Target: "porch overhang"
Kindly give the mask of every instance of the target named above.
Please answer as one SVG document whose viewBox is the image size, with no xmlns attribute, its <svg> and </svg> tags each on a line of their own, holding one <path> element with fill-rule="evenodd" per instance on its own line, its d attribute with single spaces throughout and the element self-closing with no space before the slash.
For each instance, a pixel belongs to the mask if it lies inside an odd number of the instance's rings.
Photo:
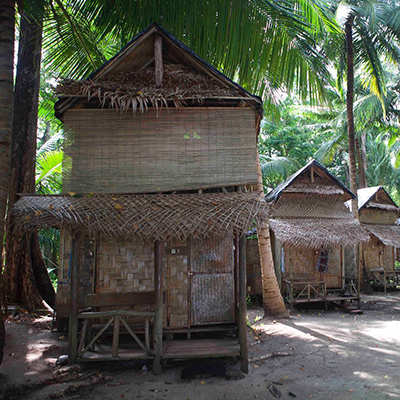
<svg viewBox="0 0 400 400">
<path fill-rule="evenodd" d="M 137 239 L 145 241 L 168 240 L 173 238 L 183 241 L 190 237 L 201 238 L 226 234 L 226 232 L 241 235 L 252 226 L 258 226 L 262 220 L 266 218 L 268 206 L 258 192 L 232 192 L 229 193 L 159 194 L 124 195 L 24 195 L 15 205 L 12 212 L 18 222 L 25 228 L 50 227 L 65 228 L 71 232 L 84 231 L 103 234 L 122 239 Z"/>
<path fill-rule="evenodd" d="M 386 246 L 400 247 L 400 226 L 396 225 L 388 225 L 366 224 L 361 225 L 369 232 L 371 233 L 384 243 Z"/>
<path fill-rule="evenodd" d="M 340 245 L 345 246 L 353 246 L 369 240 L 369 235 L 361 225 L 358 220 L 351 218 L 346 219 L 269 219 L 269 224 L 277 239 L 285 245 L 301 248 L 308 248 L 317 249 L 321 247 L 331 247 Z"/>
</svg>

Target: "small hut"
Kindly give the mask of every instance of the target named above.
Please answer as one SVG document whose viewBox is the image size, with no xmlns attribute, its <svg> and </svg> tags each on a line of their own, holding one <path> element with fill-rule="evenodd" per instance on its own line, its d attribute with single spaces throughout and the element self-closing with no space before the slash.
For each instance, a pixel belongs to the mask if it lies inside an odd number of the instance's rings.
<svg viewBox="0 0 400 400">
<path fill-rule="evenodd" d="M 162 359 L 239 356 L 243 372 L 247 372 L 245 265 L 245 231 L 264 216 L 265 203 L 259 193 L 248 191 L 257 181 L 257 137 L 262 116 L 262 102 L 211 66 L 157 24 L 152 24 L 86 80 L 64 81 L 57 90 L 61 97 L 56 106 L 56 115 L 63 121 L 66 134 L 63 192 L 60 196 L 24 196 L 15 206 L 14 213 L 25 227 L 54 226 L 62 229 L 61 264 L 57 297 L 59 318 L 69 318 L 69 362 L 77 360 L 153 359 L 153 372 L 160 373 Z M 108 332 L 113 337 L 109 347 L 97 340 Z M 125 333 L 133 341 L 126 346 L 119 333 Z"/>
<path fill-rule="evenodd" d="M 400 285 L 400 271 L 396 270 L 395 266 L 396 256 L 396 249 L 400 247 L 400 228 L 397 224 L 397 220 L 399 216 L 399 208 L 385 189 L 381 186 L 377 186 L 358 190 L 358 196 L 359 218 L 363 226 L 370 233 L 370 241 L 361 245 L 361 261 L 364 271 L 366 281 L 376 289 L 380 289 L 395 288 Z"/>
<path fill-rule="evenodd" d="M 269 222 L 273 235 L 274 260 L 277 276 L 281 283 L 282 291 L 289 301 L 292 307 L 306 303 L 319 302 L 327 307 L 329 302 L 344 303 L 344 300 L 359 300 L 356 281 L 358 277 L 355 271 L 350 268 L 354 263 L 347 263 L 343 249 L 346 246 L 352 247 L 369 238 L 367 234 L 345 205 L 344 201 L 354 198 L 353 194 L 323 166 L 313 159 L 306 165 L 269 193 L 265 198 L 270 206 L 271 218 Z"/>
</svg>

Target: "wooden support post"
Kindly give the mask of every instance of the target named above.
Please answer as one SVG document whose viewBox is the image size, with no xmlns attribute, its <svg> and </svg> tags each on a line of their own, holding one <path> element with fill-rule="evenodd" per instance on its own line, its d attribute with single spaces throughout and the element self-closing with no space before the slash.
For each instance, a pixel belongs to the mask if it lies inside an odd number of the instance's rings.
<svg viewBox="0 0 400 400">
<path fill-rule="evenodd" d="M 248 372 L 248 353 L 247 332 L 246 309 L 246 239 L 245 235 L 241 235 L 239 242 L 239 337 L 241 360 L 241 371 L 247 374 Z"/>
<path fill-rule="evenodd" d="M 155 68 L 155 76 L 156 86 L 161 86 L 163 77 L 163 67 L 162 46 L 162 38 L 160 35 L 156 35 L 155 38 L 154 46 Z"/>
<path fill-rule="evenodd" d="M 235 321 L 238 322 L 239 320 L 239 239 L 238 235 L 235 235 L 234 238 L 234 271 L 235 293 Z M 246 269 L 246 276 L 247 274 L 247 267 Z"/>
<path fill-rule="evenodd" d="M 163 346 L 162 344 L 163 334 L 163 280 L 162 275 L 163 271 L 162 264 L 162 242 L 156 241 L 154 246 L 155 256 L 154 263 L 155 261 L 155 286 L 156 298 L 155 307 L 154 330 L 154 349 L 155 355 L 153 363 L 153 374 L 161 374 L 161 362 Z"/>
<path fill-rule="evenodd" d="M 72 264 L 71 262 L 70 289 L 70 303 L 69 326 L 69 337 L 68 360 L 68 364 L 74 364 L 77 358 L 78 344 L 78 320 L 77 315 L 79 311 L 79 300 L 80 256 L 80 238 L 78 233 L 72 238 L 71 255 Z"/>
<path fill-rule="evenodd" d="M 112 356 L 113 358 L 117 358 L 118 356 L 119 344 L 120 324 L 120 318 L 119 316 L 115 316 L 114 321 L 113 333 L 112 352 Z"/>
</svg>

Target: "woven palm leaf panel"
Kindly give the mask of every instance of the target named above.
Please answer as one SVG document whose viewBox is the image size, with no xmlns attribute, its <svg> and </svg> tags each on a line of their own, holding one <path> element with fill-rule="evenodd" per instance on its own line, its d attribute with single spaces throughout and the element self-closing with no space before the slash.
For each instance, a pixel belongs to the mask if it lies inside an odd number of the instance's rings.
<svg viewBox="0 0 400 400">
<path fill-rule="evenodd" d="M 65 128 L 67 136 L 63 169 L 64 177 L 63 184 L 64 192 L 91 193 L 139 193 L 251 184 L 257 183 L 255 114 L 251 108 L 199 108 L 151 110 L 143 113 L 126 113 L 122 115 L 113 110 L 69 110 L 65 115 Z"/>
<path fill-rule="evenodd" d="M 233 237 L 227 234 L 225 237 L 211 238 L 204 240 L 191 240 L 190 243 L 191 313 L 191 323 L 195 325 L 215 323 L 227 323 L 235 321 L 234 279 L 233 256 Z"/>
</svg>

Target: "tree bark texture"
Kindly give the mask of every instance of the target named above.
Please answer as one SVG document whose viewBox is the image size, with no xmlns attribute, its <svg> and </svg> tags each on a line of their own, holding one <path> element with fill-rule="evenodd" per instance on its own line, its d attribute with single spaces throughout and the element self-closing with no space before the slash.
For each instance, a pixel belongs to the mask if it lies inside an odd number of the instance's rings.
<svg viewBox="0 0 400 400">
<path fill-rule="evenodd" d="M 4 0 L 0 2 L 0 238 L 3 238 L 6 208 L 8 192 L 10 165 L 10 153 L 13 117 L 13 83 L 14 37 L 15 15 L 15 5 L 14 0 Z M 0 251 L 0 265 L 3 265 L 2 260 L 2 251 Z"/>
<path fill-rule="evenodd" d="M 263 292 L 263 305 L 265 316 L 272 316 L 276 318 L 283 318 L 288 317 L 288 313 L 282 297 L 279 285 L 276 276 L 274 265 L 272 250 L 272 245 L 269 226 L 267 221 L 264 221 L 258 228 L 258 242 L 260 258 Z M 261 169 L 258 156 L 258 189 L 264 197 Z"/>
<path fill-rule="evenodd" d="M 19 193 L 35 193 L 35 162 L 38 106 L 38 99 L 40 83 L 40 68 L 42 37 L 42 24 L 36 20 L 28 20 L 24 12 L 21 18 L 17 71 L 14 98 L 14 115 L 11 154 L 11 172 L 9 192 L 7 224 L 5 277 L 6 292 L 11 302 L 21 303 L 29 310 L 41 308 L 43 299 L 54 308 L 55 294 L 42 257 L 37 233 L 27 233 L 21 232 L 12 217 L 10 211 L 17 200 Z"/>
<path fill-rule="evenodd" d="M 354 200 L 352 200 L 352 209 L 354 216 L 358 218 L 357 184 L 356 150 L 355 147 L 355 132 L 353 108 L 354 98 L 354 60 L 353 51 L 352 28 L 354 18 L 352 15 L 345 24 L 346 43 L 347 63 L 347 95 L 346 99 L 347 117 L 348 133 L 349 155 L 350 185 L 350 189 L 356 196 Z"/>
<path fill-rule="evenodd" d="M 365 143 L 363 147 L 363 138 L 362 137 L 360 138 L 356 138 L 356 152 L 357 156 L 358 172 L 358 188 L 367 188 L 366 167 L 366 159 L 363 155 L 363 148 L 365 152 Z"/>
<path fill-rule="evenodd" d="M 10 151 L 13 117 L 13 79 L 14 57 L 14 40 L 15 18 L 15 0 L 2 0 L 0 3 L 0 289 L 3 291 L 0 294 L 0 307 L 2 305 L 4 297 L 2 269 L 3 263 L 3 244 L 8 191 L 10 166 Z M 0 365 L 3 357 L 3 350 L 5 337 L 3 313 L 0 308 Z"/>
</svg>

